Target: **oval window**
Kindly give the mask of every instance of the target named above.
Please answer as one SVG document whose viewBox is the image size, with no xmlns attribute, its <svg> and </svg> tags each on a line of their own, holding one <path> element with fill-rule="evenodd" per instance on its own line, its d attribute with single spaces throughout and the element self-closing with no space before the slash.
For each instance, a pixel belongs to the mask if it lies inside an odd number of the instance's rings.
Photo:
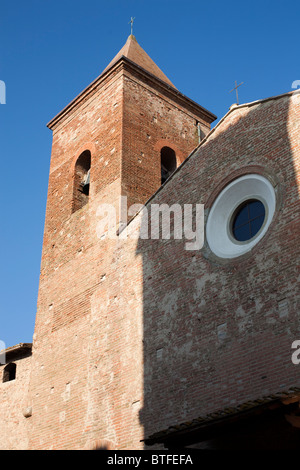
<svg viewBox="0 0 300 470">
<path fill-rule="evenodd" d="M 242 242 L 250 240 L 258 233 L 263 225 L 265 218 L 266 213 L 264 204 L 259 200 L 255 199 L 251 199 L 244 202 L 238 207 L 235 213 L 232 218 L 232 224 L 231 229 L 233 237 L 238 241 Z"/>
<path fill-rule="evenodd" d="M 266 178 L 257 174 L 248 174 L 234 180 L 225 187 L 216 198 L 209 212 L 206 227 L 206 235 L 208 244 L 211 251 L 217 256 L 221 258 L 234 258 L 242 255 L 250 251 L 263 238 L 271 223 L 275 212 L 276 204 L 276 196 L 274 188 L 270 181 Z"/>
</svg>

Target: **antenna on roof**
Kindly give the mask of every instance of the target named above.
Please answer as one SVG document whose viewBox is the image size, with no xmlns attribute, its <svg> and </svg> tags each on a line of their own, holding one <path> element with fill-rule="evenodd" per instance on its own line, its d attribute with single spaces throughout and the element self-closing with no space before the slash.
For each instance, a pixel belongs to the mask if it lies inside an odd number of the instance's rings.
<svg viewBox="0 0 300 470">
<path fill-rule="evenodd" d="M 235 87 L 228 93 L 230 93 L 235 90 L 236 90 L 236 94 L 237 104 L 239 104 L 238 94 L 238 90 L 237 90 L 239 86 L 240 86 L 245 82 L 241 82 L 238 86 L 236 81 L 235 80 Z"/>
<path fill-rule="evenodd" d="M 134 20 L 136 19 L 131 17 L 131 21 L 127 24 L 131 24 L 131 35 L 133 35 L 133 24 Z"/>
</svg>

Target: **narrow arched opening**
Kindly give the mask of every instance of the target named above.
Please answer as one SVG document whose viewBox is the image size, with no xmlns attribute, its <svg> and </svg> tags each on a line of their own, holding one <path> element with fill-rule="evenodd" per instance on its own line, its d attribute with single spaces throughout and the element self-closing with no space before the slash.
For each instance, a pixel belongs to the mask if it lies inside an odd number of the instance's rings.
<svg viewBox="0 0 300 470">
<path fill-rule="evenodd" d="M 75 167 L 74 175 L 73 196 L 73 200 L 72 213 L 80 209 L 86 205 L 89 199 L 90 189 L 90 180 L 91 158 L 91 154 L 89 150 L 85 150 L 87 151 L 82 152 L 76 162 Z"/>
<path fill-rule="evenodd" d="M 10 363 L 4 368 L 3 373 L 3 382 L 7 382 L 10 381 L 15 380 L 16 376 L 16 364 L 14 363 Z"/>
<path fill-rule="evenodd" d="M 163 184 L 171 175 L 176 169 L 177 166 L 176 157 L 175 151 L 169 147 L 163 147 L 161 150 L 161 184 Z"/>
</svg>

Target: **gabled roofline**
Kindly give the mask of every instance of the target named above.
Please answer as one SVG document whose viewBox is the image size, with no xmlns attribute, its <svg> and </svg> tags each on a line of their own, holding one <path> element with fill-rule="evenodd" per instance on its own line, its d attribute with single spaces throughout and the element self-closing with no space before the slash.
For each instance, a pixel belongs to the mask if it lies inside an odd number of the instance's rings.
<svg viewBox="0 0 300 470">
<path fill-rule="evenodd" d="M 202 145 L 208 141 L 213 134 L 219 127 L 227 118 L 230 114 L 237 110 L 246 107 L 250 107 L 262 103 L 283 98 L 284 97 L 289 96 L 300 93 L 300 89 L 299 89 L 289 92 L 263 99 L 257 100 L 252 102 L 246 103 L 240 105 L 234 104 L 230 107 L 229 111 L 224 115 L 216 125 L 206 136 L 199 144 L 188 156 L 175 170 L 170 176 L 150 197 L 145 203 L 135 214 L 128 222 L 126 226 L 122 227 L 119 232 L 120 233 L 134 220 L 143 209 L 143 207 L 147 206 L 156 196 L 163 188 L 166 185 L 170 182 L 173 178 L 182 168 L 187 162 L 197 151 Z"/>
<path fill-rule="evenodd" d="M 207 135 L 200 143 L 183 162 L 178 169 L 182 167 L 182 166 L 198 149 L 202 145 L 208 140 L 215 131 L 225 120 L 232 113 L 237 110 L 247 107 L 255 106 L 255 105 L 278 99 L 295 94 L 300 93 L 300 89 L 296 90 L 292 91 L 262 99 L 238 105 L 239 104 L 235 104 L 231 105 L 228 111 L 220 120 L 216 125 Z M 170 179 L 174 174 L 175 174 L 177 170 L 171 175 Z"/>
<path fill-rule="evenodd" d="M 148 76 L 162 87 L 169 90 L 172 93 L 187 102 L 194 107 L 198 109 L 199 112 L 203 113 L 210 122 L 211 123 L 217 119 L 217 116 L 183 94 L 175 88 L 140 66 L 126 57 L 122 55 L 111 67 L 103 72 L 89 85 L 66 106 L 53 118 L 48 122 L 47 127 L 52 130 L 57 123 L 70 111 L 78 105 L 93 92 L 98 85 L 102 82 L 119 67 L 124 64 L 129 65 L 144 75 Z"/>
<path fill-rule="evenodd" d="M 188 156 L 174 172 L 170 176 L 163 184 L 148 200 L 145 205 L 149 203 L 155 196 L 174 176 L 184 165 L 197 151 L 203 144 L 207 142 L 214 133 L 227 118 L 231 114 L 237 110 L 242 108 L 249 107 L 259 104 L 274 100 L 280 99 L 284 97 L 293 95 L 294 94 L 300 93 L 300 89 L 299 89 L 289 92 L 263 99 L 258 100 L 251 102 L 238 105 L 237 104 L 233 104 L 228 111 L 220 120 L 216 125 L 203 139 L 199 144 Z"/>
</svg>

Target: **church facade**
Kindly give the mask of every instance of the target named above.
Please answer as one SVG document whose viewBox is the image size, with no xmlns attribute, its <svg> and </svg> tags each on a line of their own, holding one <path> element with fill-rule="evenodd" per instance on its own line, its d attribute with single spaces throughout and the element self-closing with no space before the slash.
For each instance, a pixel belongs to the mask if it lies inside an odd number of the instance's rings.
<svg viewBox="0 0 300 470">
<path fill-rule="evenodd" d="M 211 131 L 215 115 L 179 92 L 131 35 L 125 45 L 100 76 L 49 123 L 53 138 L 37 312 L 33 343 L 17 345 L 6 349 L 6 361 L 1 367 L 2 381 L 0 385 L 2 433 L 0 444 L 2 449 L 88 449 L 279 448 L 297 448 L 300 436 L 300 378 L 297 351 L 299 335 L 298 247 L 299 211 L 300 93 L 295 92 L 232 107 Z"/>
</svg>

